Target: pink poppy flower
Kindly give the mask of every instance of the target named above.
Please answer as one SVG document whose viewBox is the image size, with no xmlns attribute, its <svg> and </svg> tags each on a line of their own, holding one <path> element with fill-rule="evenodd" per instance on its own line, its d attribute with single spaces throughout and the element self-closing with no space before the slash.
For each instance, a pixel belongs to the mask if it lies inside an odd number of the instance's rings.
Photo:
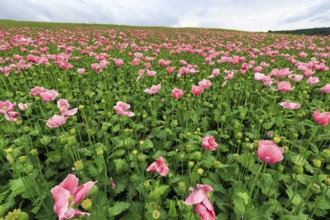
<svg viewBox="0 0 330 220">
<path fill-rule="evenodd" d="M 209 77 L 208 75 L 208 78 L 213 78 L 219 75 L 220 73 L 220 69 L 216 68 L 217 69 L 213 69 L 212 73 Z"/>
<path fill-rule="evenodd" d="M 5 102 L 0 102 L 0 113 L 3 114 L 7 113 L 14 110 L 14 109 L 16 105 L 16 103 L 11 103 L 10 100 L 6 100 Z"/>
<path fill-rule="evenodd" d="M 20 114 L 18 112 L 10 111 L 6 113 L 4 113 L 5 118 L 7 121 L 11 121 L 16 123 L 17 122 L 17 118 Z"/>
<path fill-rule="evenodd" d="M 282 81 L 278 83 L 278 91 L 285 92 L 291 91 L 295 88 L 293 86 L 292 88 L 290 82 L 286 81 Z"/>
<path fill-rule="evenodd" d="M 196 204 L 195 208 L 195 212 L 199 215 L 202 220 L 215 220 L 216 218 L 216 214 L 215 216 L 213 205 L 211 204 L 212 209 L 210 210 L 209 208 L 211 207 L 206 207 L 205 205 L 201 204 Z"/>
<path fill-rule="evenodd" d="M 218 145 L 215 141 L 213 136 L 209 135 L 205 136 L 202 140 L 202 145 L 204 149 L 209 150 L 210 150 L 214 151 Z"/>
<path fill-rule="evenodd" d="M 152 172 L 156 172 L 162 176 L 166 176 L 168 174 L 169 170 L 168 166 L 165 163 L 165 161 L 163 157 L 161 155 L 156 161 L 152 163 L 147 167 L 146 171 Z"/>
<path fill-rule="evenodd" d="M 207 193 L 212 192 L 213 188 L 209 185 L 197 184 L 197 189 L 192 188 L 192 192 L 187 198 L 184 203 L 187 206 L 195 204 L 196 205 L 195 210 L 198 215 L 203 219 L 201 220 L 211 220 L 216 219 L 215 213 L 214 212 L 214 208 L 207 195 Z"/>
<path fill-rule="evenodd" d="M 123 66 L 124 63 L 122 59 L 114 59 L 115 64 L 118 68 L 119 67 Z"/>
<path fill-rule="evenodd" d="M 66 119 L 67 120 L 65 116 L 63 116 L 55 115 L 51 117 L 47 122 L 48 123 L 46 123 L 48 127 L 53 128 L 58 127 L 66 123 Z"/>
<path fill-rule="evenodd" d="M 209 80 L 204 79 L 202 80 L 198 83 L 200 87 L 201 86 L 203 89 L 207 89 L 211 87 L 212 85 L 211 81 Z"/>
<path fill-rule="evenodd" d="M 172 90 L 172 96 L 174 99 L 178 99 L 183 96 L 183 91 L 181 89 L 175 88 Z"/>
<path fill-rule="evenodd" d="M 314 85 L 318 83 L 319 82 L 319 78 L 317 77 L 309 77 L 308 81 L 307 79 L 307 84 L 312 85 Z"/>
<path fill-rule="evenodd" d="M 77 71 L 78 74 L 84 74 L 85 73 L 85 69 L 83 68 L 78 68 Z"/>
<path fill-rule="evenodd" d="M 41 98 L 43 102 L 47 102 L 52 101 L 60 94 L 55 90 L 48 90 L 41 92 L 39 95 Z"/>
<path fill-rule="evenodd" d="M 260 140 L 258 143 L 258 148 L 257 153 L 259 158 L 263 161 L 271 164 L 276 163 L 282 160 L 283 159 L 283 155 L 284 149 L 277 146 L 273 141 L 267 140 Z"/>
<path fill-rule="evenodd" d="M 201 94 L 204 90 L 205 89 L 201 86 L 192 85 L 192 89 L 191 90 L 192 94 L 196 96 Z"/>
<path fill-rule="evenodd" d="M 159 85 L 153 85 L 150 89 L 148 88 L 144 90 L 144 92 L 149 94 L 152 95 L 158 93 L 161 88 L 161 84 L 157 84 Z"/>
<path fill-rule="evenodd" d="M 319 124 L 323 126 L 326 126 L 330 121 L 330 112 L 326 112 L 320 113 L 320 110 L 316 110 L 318 111 L 314 111 L 313 116 L 314 120 Z"/>
<path fill-rule="evenodd" d="M 301 105 L 298 103 L 284 102 L 280 102 L 279 105 L 280 105 L 284 108 L 289 109 L 296 109 L 300 108 Z"/>
<path fill-rule="evenodd" d="M 330 91 L 330 84 L 327 84 L 318 90 L 322 91 L 320 92 L 328 93 L 329 95 Z"/>
<path fill-rule="evenodd" d="M 90 190 L 95 184 L 97 182 L 90 181 L 80 186 L 77 185 L 79 180 L 74 174 L 69 174 L 60 184 L 52 188 L 51 191 L 54 201 L 54 211 L 58 216 L 59 220 L 69 219 L 81 215 L 90 215 L 90 213 L 81 211 L 73 208 L 73 206 L 77 205 L 87 194 Z"/>
<path fill-rule="evenodd" d="M 42 92 L 46 92 L 44 91 L 48 90 L 43 87 L 36 86 L 30 90 L 30 94 L 36 96 L 40 94 Z"/>
<path fill-rule="evenodd" d="M 130 117 L 133 117 L 135 114 L 132 112 L 127 111 L 131 106 L 129 104 L 119 101 L 115 104 L 117 105 L 113 107 L 116 112 L 118 115 L 122 115 Z"/>
<path fill-rule="evenodd" d="M 67 101 L 66 99 L 60 99 L 57 101 L 57 105 L 60 110 L 62 116 L 74 116 L 77 112 L 78 108 L 76 108 L 69 110 L 70 105 Z"/>
<path fill-rule="evenodd" d="M 273 133 L 274 135 L 273 131 L 269 131 L 268 133 L 267 131 L 267 136 L 269 137 L 273 137 Z"/>
</svg>

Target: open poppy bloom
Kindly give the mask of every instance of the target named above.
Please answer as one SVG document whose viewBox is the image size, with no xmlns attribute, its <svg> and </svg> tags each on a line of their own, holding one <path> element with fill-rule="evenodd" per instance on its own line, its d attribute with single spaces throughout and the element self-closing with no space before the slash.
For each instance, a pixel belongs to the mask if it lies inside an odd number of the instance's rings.
<svg viewBox="0 0 330 220">
<path fill-rule="evenodd" d="M 314 120 L 319 124 L 323 126 L 326 126 L 330 121 L 330 112 L 325 112 L 321 113 L 320 110 L 316 110 L 318 111 L 314 111 L 313 116 Z"/>
<path fill-rule="evenodd" d="M 147 167 L 146 171 L 155 172 L 159 173 L 162 176 L 166 176 L 168 174 L 169 170 L 169 169 L 165 163 L 164 159 L 161 155 L 156 161 L 152 163 Z"/>
<path fill-rule="evenodd" d="M 89 215 L 90 213 L 81 211 L 76 209 L 72 208 L 73 206 L 78 204 L 87 194 L 96 182 L 90 181 L 82 185 L 78 186 L 79 179 L 73 174 L 69 174 L 60 184 L 52 188 L 51 191 L 55 202 L 54 207 L 54 211 L 58 216 L 59 220 L 68 219 L 84 214 L 85 215 Z"/>
<path fill-rule="evenodd" d="M 120 101 L 119 101 L 115 104 L 117 105 L 113 107 L 117 114 L 120 115 L 128 116 L 129 117 L 133 117 L 135 114 L 132 112 L 126 111 L 131 107 L 130 104 L 125 103 Z"/>
<path fill-rule="evenodd" d="M 202 140 L 202 144 L 203 148 L 207 150 L 211 150 L 214 151 L 218 145 L 215 141 L 214 137 L 210 135 L 205 136 Z"/>
<path fill-rule="evenodd" d="M 277 146 L 273 141 L 267 140 L 260 140 L 258 143 L 258 148 L 257 153 L 259 158 L 263 161 L 271 164 L 276 163 L 282 160 L 283 159 L 283 155 L 284 149 Z"/>
<path fill-rule="evenodd" d="M 62 116 L 72 116 L 76 114 L 78 109 L 79 108 L 76 108 L 69 110 L 70 105 L 67 101 L 66 99 L 60 99 L 57 101 L 57 105 L 60 110 Z"/>
<path fill-rule="evenodd" d="M 200 216 L 202 220 L 212 220 L 216 219 L 216 217 L 213 206 L 207 195 L 207 193 L 212 192 L 213 188 L 209 185 L 197 184 L 197 189 L 192 188 L 192 192 L 187 198 L 184 203 L 187 206 L 195 204 L 196 205 L 195 209 L 196 213 Z"/>
</svg>

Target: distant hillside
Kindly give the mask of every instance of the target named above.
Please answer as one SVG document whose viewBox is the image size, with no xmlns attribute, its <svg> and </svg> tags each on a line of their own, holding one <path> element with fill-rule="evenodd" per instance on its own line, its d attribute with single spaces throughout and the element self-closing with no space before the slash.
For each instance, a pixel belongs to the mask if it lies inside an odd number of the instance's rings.
<svg viewBox="0 0 330 220">
<path fill-rule="evenodd" d="M 320 35 L 325 36 L 330 35 L 330 27 L 323 27 L 319 28 L 314 28 L 306 29 L 290 30 L 272 31 L 271 30 L 267 32 L 277 33 L 292 34 L 296 34 L 313 35 Z"/>
</svg>

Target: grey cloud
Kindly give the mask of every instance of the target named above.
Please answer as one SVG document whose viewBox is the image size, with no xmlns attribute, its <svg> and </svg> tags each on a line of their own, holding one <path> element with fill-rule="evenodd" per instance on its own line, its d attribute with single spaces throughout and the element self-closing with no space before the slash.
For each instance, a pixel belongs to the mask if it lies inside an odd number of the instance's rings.
<svg viewBox="0 0 330 220">
<path fill-rule="evenodd" d="M 280 24 L 291 23 L 297 22 L 302 20 L 317 21 L 325 21 L 325 18 L 323 17 L 328 17 L 328 16 L 330 13 L 330 1 L 326 0 L 322 0 L 318 5 L 311 7 L 301 12 L 295 14 L 281 21 L 280 20 Z"/>
</svg>

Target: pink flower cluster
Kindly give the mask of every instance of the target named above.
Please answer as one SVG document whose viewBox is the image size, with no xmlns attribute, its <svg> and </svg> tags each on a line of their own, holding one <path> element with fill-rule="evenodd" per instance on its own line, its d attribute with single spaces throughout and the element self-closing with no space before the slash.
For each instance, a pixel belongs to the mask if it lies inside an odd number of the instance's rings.
<svg viewBox="0 0 330 220">
<path fill-rule="evenodd" d="M 118 115 L 122 115 L 130 117 L 133 117 L 135 114 L 132 112 L 127 111 L 131 106 L 128 104 L 121 101 L 118 101 L 114 107 L 113 107 L 116 112 Z"/>
<path fill-rule="evenodd" d="M 30 94 L 34 96 L 40 96 L 44 103 L 45 102 L 53 101 L 59 94 L 56 90 L 49 90 L 42 87 L 37 86 L 30 90 Z"/>
</svg>

